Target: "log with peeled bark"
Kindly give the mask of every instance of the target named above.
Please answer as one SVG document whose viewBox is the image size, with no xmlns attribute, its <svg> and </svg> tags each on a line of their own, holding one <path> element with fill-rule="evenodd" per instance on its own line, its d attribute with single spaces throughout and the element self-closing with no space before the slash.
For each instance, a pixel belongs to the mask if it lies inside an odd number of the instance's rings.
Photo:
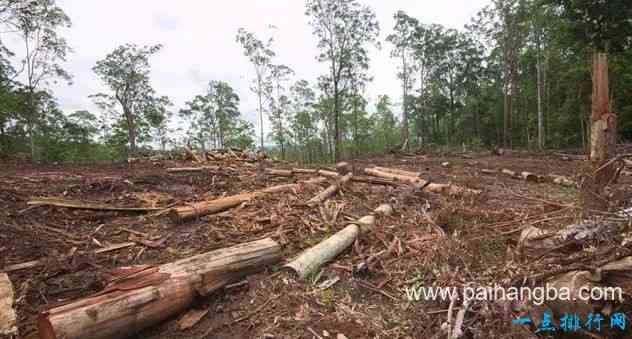
<svg viewBox="0 0 632 339">
<path fill-rule="evenodd" d="M 14 290 L 11 282 L 6 273 L 0 273 L 0 338 L 15 336 L 17 336 L 18 332 L 16 322 L 16 314 L 14 308 Z"/>
<path fill-rule="evenodd" d="M 269 238 L 214 251 L 159 266 L 139 266 L 117 270 L 104 291 L 89 297 L 44 311 L 38 317 L 37 325 L 40 339 L 77 339 L 81 338 L 104 339 L 125 338 L 178 314 L 190 307 L 197 296 L 206 296 L 228 284 L 233 283 L 278 261 L 281 256 L 281 249 L 278 243 Z"/>
<path fill-rule="evenodd" d="M 443 184 L 431 183 L 417 176 L 408 176 L 401 173 L 406 173 L 406 171 L 391 169 L 387 172 L 382 170 L 385 168 L 377 167 L 375 168 L 367 168 L 364 170 L 367 174 L 381 178 L 392 179 L 401 182 L 413 185 L 413 186 L 422 187 L 427 191 L 439 194 L 456 195 L 469 196 L 483 193 L 479 190 L 470 189 L 450 184 Z M 417 174 L 413 172 L 407 172 L 415 175 Z"/>
<path fill-rule="evenodd" d="M 351 245 L 362 234 L 369 232 L 374 226 L 376 222 L 375 215 L 383 215 L 388 216 L 392 214 L 393 210 L 390 205 L 381 205 L 375 209 L 371 215 L 366 216 L 351 224 L 327 239 L 301 253 L 297 258 L 284 266 L 294 271 L 302 280 L 317 272 L 323 265 L 336 257 Z"/>
<path fill-rule="evenodd" d="M 315 196 L 307 202 L 307 205 L 311 207 L 318 205 L 334 195 L 340 190 L 343 185 L 350 181 L 354 174 L 350 173 L 341 178 L 341 179 L 330 186 Z"/>
<path fill-rule="evenodd" d="M 175 222 L 180 222 L 194 218 L 216 213 L 225 211 L 232 208 L 236 207 L 245 202 L 247 202 L 259 196 L 272 193 L 291 192 L 299 188 L 300 184 L 286 184 L 270 187 L 259 191 L 241 194 L 195 203 L 190 205 L 173 208 L 169 211 L 169 217 Z"/>
<path fill-rule="evenodd" d="M 418 172 L 414 172 L 405 170 L 390 168 L 376 166 L 376 167 L 373 168 L 375 169 L 382 172 L 400 175 L 403 176 L 414 177 L 418 177 L 420 178 L 422 174 Z"/>
</svg>

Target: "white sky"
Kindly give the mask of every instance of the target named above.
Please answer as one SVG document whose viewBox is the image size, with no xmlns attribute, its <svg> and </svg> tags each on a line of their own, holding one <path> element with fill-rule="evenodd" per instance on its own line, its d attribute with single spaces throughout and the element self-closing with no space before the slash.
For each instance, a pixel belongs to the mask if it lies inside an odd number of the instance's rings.
<svg viewBox="0 0 632 339">
<path fill-rule="evenodd" d="M 165 48 L 152 59 L 151 81 L 158 94 L 169 96 L 175 105 L 172 110 L 177 111 L 194 96 L 203 93 L 209 80 L 225 80 L 233 86 L 241 98 L 241 113 L 256 126 L 255 99 L 249 88 L 254 72 L 235 40 L 236 31 L 241 27 L 254 32 L 262 39 L 273 33 L 275 38 L 274 49 L 278 56 L 275 62 L 286 64 L 295 70 L 297 79 L 305 79 L 314 85 L 323 68 L 315 59 L 317 54 L 316 41 L 304 12 L 304 1 L 300 0 L 63 0 L 56 0 L 73 21 L 73 27 L 63 33 L 74 51 L 68 58 L 66 68 L 74 77 L 72 87 L 65 84 L 56 85 L 51 88 L 65 112 L 85 109 L 98 113 L 88 96 L 106 90 L 91 70 L 95 63 L 121 44 L 134 43 L 141 45 L 161 43 Z M 375 9 L 380 25 L 382 42 L 394 26 L 392 16 L 398 10 L 403 10 L 425 23 L 438 23 L 453 28 L 462 28 L 478 10 L 487 4 L 490 0 L 359 0 Z M 400 101 L 401 91 L 396 75 L 397 62 L 389 57 L 390 44 L 382 43 L 382 49 L 372 51 L 370 72 L 375 78 L 366 91 L 372 106 L 377 95 L 386 94 L 391 95 L 396 103 Z M 19 46 L 18 41 L 9 39 L 10 46 Z M 268 25 L 274 25 L 278 29 L 271 31 Z"/>
</svg>

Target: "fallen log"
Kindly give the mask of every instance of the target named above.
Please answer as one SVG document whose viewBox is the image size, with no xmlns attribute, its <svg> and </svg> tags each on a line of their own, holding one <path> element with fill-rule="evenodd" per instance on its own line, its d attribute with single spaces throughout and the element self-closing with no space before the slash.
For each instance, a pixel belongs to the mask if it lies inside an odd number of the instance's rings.
<svg viewBox="0 0 632 339">
<path fill-rule="evenodd" d="M 265 171 L 266 174 L 271 175 L 277 176 L 290 177 L 294 176 L 294 174 L 292 170 L 288 170 L 276 169 L 266 168 Z"/>
<path fill-rule="evenodd" d="M 133 212 L 147 212 L 164 210 L 164 208 L 135 207 L 119 207 L 98 203 L 94 203 L 54 198 L 34 198 L 27 202 L 27 205 L 32 206 L 53 206 L 74 209 L 93 210 L 110 211 Z"/>
<path fill-rule="evenodd" d="M 356 176 L 354 175 L 351 179 L 352 182 L 356 182 L 367 183 L 377 185 L 392 186 L 396 186 L 399 184 L 393 180 L 386 179 L 367 176 Z"/>
<path fill-rule="evenodd" d="M 360 219 L 354 223 L 349 225 L 342 230 L 325 240 L 301 253 L 297 258 L 285 265 L 285 267 L 290 269 L 296 273 L 302 280 L 315 273 L 325 264 L 337 256 L 350 246 L 360 235 L 369 232 L 374 226 L 376 221 L 375 214 L 388 215 L 392 214 L 392 207 L 389 205 L 382 205 L 375 209 L 373 213 Z"/>
<path fill-rule="evenodd" d="M 375 169 L 382 172 L 393 174 L 410 177 L 421 177 L 422 174 L 418 172 L 415 172 L 398 169 L 389 168 L 377 166 L 373 168 Z"/>
<path fill-rule="evenodd" d="M 14 293 L 13 286 L 6 273 L 0 273 L 0 337 L 9 336 L 17 336 L 18 332 L 16 321 L 16 315 L 14 307 Z"/>
<path fill-rule="evenodd" d="M 516 171 L 515 173 L 514 171 L 507 169 L 503 169 L 502 168 L 501 173 L 511 177 L 513 178 L 517 177 Z"/>
<path fill-rule="evenodd" d="M 380 170 L 377 168 L 367 168 L 364 170 L 367 174 L 382 178 L 391 179 L 419 187 L 423 187 L 427 191 L 439 194 L 456 195 L 461 195 L 465 196 L 472 195 L 477 195 L 483 192 L 479 190 L 470 189 L 450 184 L 443 184 L 431 183 L 416 176 L 412 176 L 394 173 L 385 172 Z M 403 173 L 406 171 L 398 171 L 397 172 Z M 392 168 L 390 172 L 395 172 Z M 411 172 L 407 172 L 410 173 L 415 173 Z"/>
<path fill-rule="evenodd" d="M 353 168 L 349 163 L 345 162 L 341 162 L 337 164 L 336 165 L 336 169 L 339 174 L 344 175 L 349 174 L 347 173 L 353 172 Z"/>
<path fill-rule="evenodd" d="M 178 207 L 170 209 L 168 214 L 172 221 L 176 222 L 180 222 L 194 218 L 225 211 L 240 205 L 253 199 L 258 196 L 274 193 L 288 192 L 292 192 L 300 186 L 299 184 L 283 184 L 285 185 L 274 186 L 255 192 L 245 193 L 213 200 L 200 202 L 185 206 Z M 311 180 L 304 183 L 314 183 L 315 181 Z"/>
<path fill-rule="evenodd" d="M 102 339 L 125 338 L 133 335 L 187 309 L 198 296 L 206 296 L 226 285 L 240 280 L 244 277 L 278 261 L 281 256 L 281 247 L 274 241 L 268 238 L 210 252 L 156 267 L 148 266 L 129 268 L 118 270 L 104 291 L 92 296 L 65 305 L 54 307 L 39 314 L 37 325 L 40 339 L 77 339 L 81 338 Z"/>
<path fill-rule="evenodd" d="M 342 186 L 348 182 L 353 177 L 353 173 L 349 173 L 341 178 L 341 179 L 330 186 L 315 196 L 307 202 L 307 205 L 311 207 L 318 205 L 334 195 L 340 190 Z"/>
<path fill-rule="evenodd" d="M 182 173 L 201 172 L 211 172 L 218 171 L 221 169 L 217 166 L 203 166 L 201 167 L 187 167 L 169 168 L 165 170 L 169 173 Z"/>
</svg>

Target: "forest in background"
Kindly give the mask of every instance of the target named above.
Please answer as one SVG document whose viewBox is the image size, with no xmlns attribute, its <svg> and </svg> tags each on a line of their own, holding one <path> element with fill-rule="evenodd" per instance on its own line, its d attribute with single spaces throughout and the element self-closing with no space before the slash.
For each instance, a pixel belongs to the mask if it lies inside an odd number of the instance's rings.
<svg viewBox="0 0 632 339">
<path fill-rule="evenodd" d="M 187 146 L 202 150 L 231 147 L 243 149 L 264 148 L 283 159 L 305 162 L 321 162 L 404 149 L 437 146 L 463 147 L 550 148 L 584 148 L 589 139 L 591 96 L 591 59 L 596 49 L 609 53 L 611 111 L 618 113 L 619 139 L 624 140 L 632 135 L 632 98 L 629 85 L 632 81 L 632 54 L 630 50 L 632 6 L 625 0 L 601 2 L 562 0 L 493 0 L 460 31 L 420 20 L 400 11 L 394 14 L 396 25 L 388 29 L 387 41 L 379 41 L 380 27 L 374 11 L 357 0 L 306 0 L 306 17 L 318 42 L 317 61 L 327 66 L 328 72 L 311 81 L 296 79 L 291 65 L 278 65 L 273 39 L 265 40 L 241 28 L 235 37 L 253 68 L 251 93 L 236 93 L 230 83 L 210 78 L 206 93 L 193 93 L 184 107 L 175 107 L 163 93 L 157 93 L 151 85 L 151 59 L 163 46 L 122 45 L 96 63 L 92 69 L 109 91 L 91 96 L 99 111 L 63 112 L 48 86 L 53 82 L 72 82 L 72 75 L 63 70 L 63 62 L 72 57 L 71 48 L 60 32 L 72 22 L 54 0 L 1 0 L 0 22 L 4 27 L 0 42 L 10 35 L 21 37 L 23 50 L 15 51 L 3 45 L 0 50 L 0 155 L 24 157 L 39 161 L 75 161 L 122 160 L 144 151 L 177 149 Z M 368 102 L 364 88 L 371 80 L 369 50 L 377 45 L 388 51 L 399 66 L 397 76 L 401 80 L 402 98 L 379 96 L 377 102 Z M 240 96 L 256 95 L 259 127 L 268 118 L 272 126 L 269 132 L 246 121 L 239 109 Z M 25 57 L 16 61 L 15 54 Z"/>
</svg>

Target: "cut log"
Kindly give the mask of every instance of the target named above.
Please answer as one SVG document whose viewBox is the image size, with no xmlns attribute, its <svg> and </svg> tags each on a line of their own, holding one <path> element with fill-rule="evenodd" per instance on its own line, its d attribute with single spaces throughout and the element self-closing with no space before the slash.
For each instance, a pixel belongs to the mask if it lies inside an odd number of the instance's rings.
<svg viewBox="0 0 632 339">
<path fill-rule="evenodd" d="M 373 168 L 375 169 L 382 172 L 394 174 L 403 176 L 414 177 L 421 177 L 421 173 L 417 172 L 408 171 L 399 169 L 388 168 L 384 167 L 379 167 L 377 166 Z"/>
<path fill-rule="evenodd" d="M 32 206 L 51 206 L 75 209 L 92 210 L 110 211 L 133 212 L 147 212 L 164 210 L 164 208 L 135 207 L 119 207 L 98 203 L 94 203 L 70 200 L 55 198 L 34 198 L 27 202 L 27 205 Z"/>
<path fill-rule="evenodd" d="M 13 286 L 6 273 L 0 273 L 0 337 L 9 336 L 17 336 L 18 332 L 16 321 L 16 314 L 14 308 L 14 293 Z"/>
<path fill-rule="evenodd" d="M 476 195 L 480 194 L 481 190 L 475 190 L 449 184 L 442 184 L 430 183 L 416 176 L 409 176 L 400 174 L 383 172 L 377 168 L 367 168 L 364 170 L 367 174 L 382 178 L 392 179 L 401 182 L 424 188 L 427 191 L 439 194 L 456 195 L 464 195 L 462 196 Z"/>
<path fill-rule="evenodd" d="M 229 209 L 233 208 L 258 196 L 272 193 L 291 192 L 298 188 L 300 184 L 286 184 L 284 185 L 274 186 L 255 192 L 245 193 L 213 200 L 196 203 L 191 205 L 172 208 L 169 212 L 170 218 L 175 222 L 180 222 L 194 218 L 225 211 Z"/>
<path fill-rule="evenodd" d="M 298 174 L 310 174 L 314 175 L 317 174 L 318 170 L 314 169 L 309 169 L 293 168 L 292 171 L 293 173 Z"/>
<path fill-rule="evenodd" d="M 386 179 L 367 176 L 356 176 L 354 175 L 351 180 L 351 181 L 355 182 L 359 182 L 372 184 L 377 185 L 392 186 L 396 186 L 399 184 L 393 180 Z"/>
<path fill-rule="evenodd" d="M 351 165 L 349 163 L 345 162 L 341 162 L 337 164 L 336 165 L 336 169 L 339 174 L 344 175 L 345 175 L 353 171 L 353 169 Z"/>
<path fill-rule="evenodd" d="M 516 172 L 513 171 L 508 169 L 503 169 L 502 168 L 501 173 L 511 177 L 514 178 L 517 176 Z"/>
<path fill-rule="evenodd" d="M 349 173 L 341 178 L 341 179 L 324 190 L 315 196 L 307 202 L 308 206 L 312 207 L 316 206 L 320 204 L 337 193 L 341 188 L 344 185 L 353 177 L 353 173 Z"/>
<path fill-rule="evenodd" d="M 317 174 L 325 177 L 332 178 L 339 178 L 340 176 L 341 175 L 336 172 L 322 169 L 317 171 Z"/>
<path fill-rule="evenodd" d="M 205 172 L 215 172 L 220 170 L 221 169 L 217 166 L 205 166 L 201 167 L 188 167 L 170 168 L 165 170 L 169 173 L 184 173 Z"/>
<path fill-rule="evenodd" d="M 294 174 L 292 170 L 286 170 L 276 169 L 266 168 L 265 171 L 266 174 L 271 175 L 277 176 L 290 177 L 294 176 Z"/>
<path fill-rule="evenodd" d="M 481 169 L 481 173 L 486 174 L 496 174 L 497 172 L 498 171 L 487 169 Z"/>
<path fill-rule="evenodd" d="M 362 234 L 370 231 L 375 224 L 376 220 L 374 214 L 392 213 L 392 208 L 386 205 L 382 205 L 375 209 L 373 214 L 363 217 L 356 222 L 347 226 L 342 230 L 325 240 L 301 253 L 296 259 L 284 266 L 294 271 L 302 280 L 317 272 L 323 265 L 336 257 L 351 245 Z"/>
<path fill-rule="evenodd" d="M 156 267 L 149 266 L 121 269 L 101 293 L 64 305 L 52 308 L 39 314 L 37 325 L 40 339 L 77 339 L 81 338 L 104 339 L 125 338 L 154 325 L 187 309 L 199 295 L 206 296 L 226 285 L 240 280 L 244 277 L 278 261 L 281 255 L 281 247 L 270 238 L 210 252 Z"/>
</svg>

